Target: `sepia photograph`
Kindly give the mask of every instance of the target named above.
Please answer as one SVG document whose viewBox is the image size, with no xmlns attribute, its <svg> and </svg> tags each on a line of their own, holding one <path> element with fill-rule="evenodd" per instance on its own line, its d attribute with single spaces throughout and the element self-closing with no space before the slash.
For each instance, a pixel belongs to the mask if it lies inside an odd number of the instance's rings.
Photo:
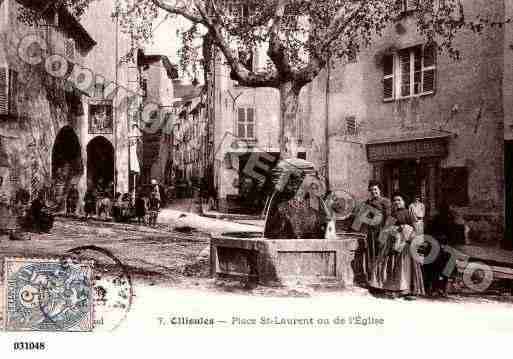
<svg viewBox="0 0 513 359">
<path fill-rule="evenodd" d="M 501 348 L 483 338 L 502 338 L 502 346 L 513 333 L 513 0 L 0 0 L 0 353 L 62 358 L 72 351 L 80 355 L 170 355 L 199 357 L 218 353 L 224 356 L 345 355 L 372 357 L 388 352 L 395 356 L 490 356 Z M 447 352 L 439 343 L 451 341 Z"/>
</svg>

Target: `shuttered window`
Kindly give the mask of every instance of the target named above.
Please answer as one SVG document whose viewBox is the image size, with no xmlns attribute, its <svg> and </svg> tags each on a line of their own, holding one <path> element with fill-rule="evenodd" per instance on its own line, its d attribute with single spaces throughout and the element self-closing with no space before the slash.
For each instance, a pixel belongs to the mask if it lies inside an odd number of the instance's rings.
<svg viewBox="0 0 513 359">
<path fill-rule="evenodd" d="M 393 55 L 386 55 L 384 58 L 384 77 L 383 81 L 384 91 L 384 101 L 388 101 L 401 98 L 431 94 L 435 92 L 436 66 L 436 50 L 434 46 L 430 45 L 428 46 L 417 46 L 401 50 Z"/>
<path fill-rule="evenodd" d="M 424 47 L 423 54 L 422 84 L 424 94 L 425 93 L 431 93 L 435 91 L 436 64 L 436 49 L 434 45 L 428 45 Z"/>
<path fill-rule="evenodd" d="M 4 68 L 0 68 L 0 114 L 5 115 L 15 115 L 18 113 L 17 108 L 17 103 L 18 73 L 12 69 Z"/>
<path fill-rule="evenodd" d="M 394 55 L 386 55 L 384 58 L 384 78 L 383 82 L 384 90 L 383 89 L 384 95 L 384 100 L 389 101 L 394 99 Z"/>
<path fill-rule="evenodd" d="M 17 105 L 17 100 L 18 78 L 18 73 L 10 68 L 9 73 L 9 113 L 15 116 L 18 112 Z"/>
<path fill-rule="evenodd" d="M 0 68 L 0 114 L 5 115 L 7 115 L 9 110 L 8 95 L 8 70 L 5 68 Z"/>
<path fill-rule="evenodd" d="M 238 137 L 244 139 L 255 139 L 255 129 L 254 108 L 238 108 L 237 125 L 237 129 Z"/>
<path fill-rule="evenodd" d="M 400 8 L 401 12 L 410 12 L 414 11 L 418 9 L 419 0 L 397 0 L 397 6 Z"/>
<path fill-rule="evenodd" d="M 359 134 L 357 121 L 355 116 L 348 116 L 350 117 L 346 117 L 346 134 L 350 136 L 356 136 Z"/>
</svg>

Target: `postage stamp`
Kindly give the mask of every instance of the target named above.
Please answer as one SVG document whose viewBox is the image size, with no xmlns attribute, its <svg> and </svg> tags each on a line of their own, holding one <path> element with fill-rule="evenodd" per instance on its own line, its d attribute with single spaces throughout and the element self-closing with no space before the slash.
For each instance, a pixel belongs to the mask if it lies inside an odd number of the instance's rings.
<svg viewBox="0 0 513 359">
<path fill-rule="evenodd" d="M 93 273 L 93 262 L 82 262 L 76 263 L 69 260 L 49 259 L 5 258 L 4 309 L 4 330 L 9 331 L 91 331 L 93 327 L 93 289 L 92 285 Z"/>
</svg>

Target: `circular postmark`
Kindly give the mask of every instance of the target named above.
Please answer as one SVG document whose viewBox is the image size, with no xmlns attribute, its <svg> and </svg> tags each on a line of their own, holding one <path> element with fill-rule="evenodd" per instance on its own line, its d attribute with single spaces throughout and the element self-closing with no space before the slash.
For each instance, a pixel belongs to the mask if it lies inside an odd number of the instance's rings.
<svg viewBox="0 0 513 359">
<path fill-rule="evenodd" d="M 110 251 L 104 248 L 92 245 L 71 248 L 67 253 L 67 257 L 76 262 L 86 260 L 94 260 L 95 264 L 92 289 L 94 314 L 94 331 L 112 331 L 118 328 L 126 318 L 131 308 L 134 293 L 131 276 L 125 265 Z"/>
</svg>

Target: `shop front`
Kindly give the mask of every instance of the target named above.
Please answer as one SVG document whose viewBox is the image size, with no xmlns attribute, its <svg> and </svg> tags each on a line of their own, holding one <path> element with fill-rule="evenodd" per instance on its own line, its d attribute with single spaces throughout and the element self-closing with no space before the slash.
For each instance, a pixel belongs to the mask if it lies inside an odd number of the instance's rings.
<svg viewBox="0 0 513 359">
<path fill-rule="evenodd" d="M 448 145 L 451 134 L 439 132 L 427 132 L 372 140 L 367 143 L 367 159 L 373 166 L 373 178 L 382 182 L 384 195 L 390 198 L 395 192 L 402 193 L 407 203 L 411 203 L 419 194 L 426 208 L 426 217 L 432 216 L 441 201 L 441 162 L 448 154 Z"/>
</svg>

